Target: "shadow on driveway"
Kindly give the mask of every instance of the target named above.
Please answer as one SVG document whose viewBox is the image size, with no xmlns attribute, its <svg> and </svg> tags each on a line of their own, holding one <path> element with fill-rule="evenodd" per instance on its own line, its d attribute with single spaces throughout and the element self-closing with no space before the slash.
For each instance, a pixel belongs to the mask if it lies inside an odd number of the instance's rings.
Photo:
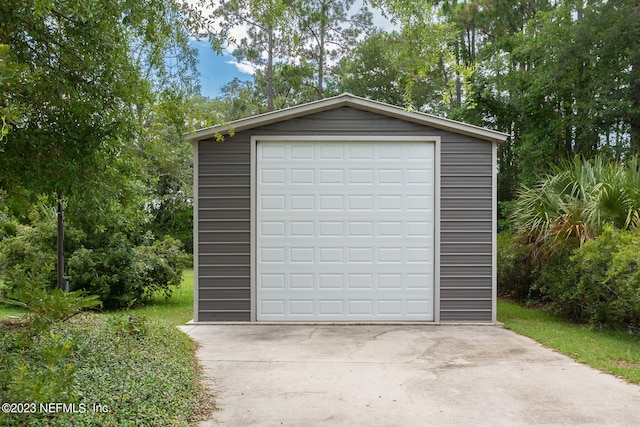
<svg viewBox="0 0 640 427">
<path fill-rule="evenodd" d="M 524 337 L 502 328 L 489 326 L 379 325 L 237 325 L 192 325 L 181 328 L 200 344 L 198 356 L 203 366 L 207 385 L 215 392 L 218 408 L 213 420 L 205 422 L 200 426 L 403 426 L 428 426 L 611 425 L 640 426 L 640 388 L 571 360 Z"/>
</svg>

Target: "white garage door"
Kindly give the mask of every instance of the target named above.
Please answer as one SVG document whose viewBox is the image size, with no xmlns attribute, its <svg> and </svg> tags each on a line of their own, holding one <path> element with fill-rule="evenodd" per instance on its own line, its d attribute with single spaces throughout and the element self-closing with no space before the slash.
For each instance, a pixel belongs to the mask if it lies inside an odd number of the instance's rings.
<svg viewBox="0 0 640 427">
<path fill-rule="evenodd" d="M 282 142 L 258 142 L 256 153 L 256 298 L 257 320 L 340 321 L 433 320 L 434 198 L 434 144 L 426 142 Z"/>
</svg>

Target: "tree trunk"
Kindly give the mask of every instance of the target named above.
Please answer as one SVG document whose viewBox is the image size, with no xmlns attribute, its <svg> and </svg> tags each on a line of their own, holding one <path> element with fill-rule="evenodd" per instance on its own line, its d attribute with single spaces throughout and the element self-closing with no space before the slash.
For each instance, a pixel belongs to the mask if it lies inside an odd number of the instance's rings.
<svg viewBox="0 0 640 427">
<path fill-rule="evenodd" d="M 274 32 L 273 27 L 271 24 L 268 29 L 268 53 L 267 76 L 267 96 L 268 110 L 269 112 L 273 111 L 274 107 L 273 102 L 274 95 L 273 84 L 273 38 Z"/>
<path fill-rule="evenodd" d="M 640 154 L 640 53 L 638 53 L 638 48 L 640 45 L 640 4 L 635 4 L 634 11 L 636 19 L 636 45 L 634 50 L 633 48 L 634 55 L 631 66 L 631 98 L 632 104 L 630 120 L 630 148 L 631 154 Z"/>
<path fill-rule="evenodd" d="M 318 96 L 318 100 L 323 99 L 323 81 L 324 73 L 325 51 L 326 23 L 322 22 L 320 30 L 320 41 L 319 52 L 318 75 L 318 86 L 317 90 Z"/>
<path fill-rule="evenodd" d="M 68 285 L 66 281 L 64 264 L 65 266 L 64 247 L 64 202 L 63 195 L 59 193 L 57 196 L 57 287 L 65 291 L 68 291 Z"/>
</svg>

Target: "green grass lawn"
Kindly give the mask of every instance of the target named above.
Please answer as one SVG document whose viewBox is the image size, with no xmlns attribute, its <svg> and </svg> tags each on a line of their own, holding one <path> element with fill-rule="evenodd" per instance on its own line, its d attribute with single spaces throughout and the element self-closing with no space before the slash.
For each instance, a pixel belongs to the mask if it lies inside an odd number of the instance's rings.
<svg viewBox="0 0 640 427">
<path fill-rule="evenodd" d="M 143 315 L 150 320 L 159 321 L 173 325 L 177 325 L 184 324 L 193 318 L 193 269 L 184 270 L 182 282 L 179 288 L 175 289 L 171 297 L 167 300 L 161 292 L 154 296 L 152 303 L 142 307 L 129 310 L 119 311 L 113 311 L 101 312 L 107 316 L 117 316 L 125 313 Z M 25 310 L 13 306 L 0 304 L 0 318 L 4 318 L 10 316 L 19 316 L 25 313 Z"/>
<path fill-rule="evenodd" d="M 529 337 L 544 345 L 587 365 L 623 378 L 633 383 L 640 384 L 640 337 L 619 331 L 599 330 L 583 325 L 573 324 L 548 314 L 540 309 L 527 308 L 502 300 L 498 300 L 498 320 L 504 323 L 505 327 L 518 333 Z"/>
<path fill-rule="evenodd" d="M 155 296 L 151 304 L 138 308 L 123 311 L 105 312 L 106 315 L 117 315 L 121 313 L 130 313 L 139 315 L 143 315 L 150 320 L 163 322 L 172 325 L 181 325 L 193 319 L 193 269 L 184 270 L 182 282 L 179 288 L 175 289 L 171 296 L 168 300 L 160 292 Z"/>
</svg>

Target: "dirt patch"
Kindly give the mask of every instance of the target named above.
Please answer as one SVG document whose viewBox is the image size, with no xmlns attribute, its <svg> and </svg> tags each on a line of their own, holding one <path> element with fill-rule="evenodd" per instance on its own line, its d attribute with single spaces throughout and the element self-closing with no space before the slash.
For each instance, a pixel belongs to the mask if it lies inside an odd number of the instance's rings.
<svg viewBox="0 0 640 427">
<path fill-rule="evenodd" d="M 640 369 L 640 363 L 636 363 L 630 362 L 623 360 L 616 360 L 618 361 L 613 361 L 613 363 L 616 367 L 628 369 Z"/>
<path fill-rule="evenodd" d="M 22 327 L 26 325 L 28 321 L 25 317 L 21 316 L 7 316 L 7 317 L 0 319 L 0 330 L 4 330 L 17 329 Z"/>
</svg>

